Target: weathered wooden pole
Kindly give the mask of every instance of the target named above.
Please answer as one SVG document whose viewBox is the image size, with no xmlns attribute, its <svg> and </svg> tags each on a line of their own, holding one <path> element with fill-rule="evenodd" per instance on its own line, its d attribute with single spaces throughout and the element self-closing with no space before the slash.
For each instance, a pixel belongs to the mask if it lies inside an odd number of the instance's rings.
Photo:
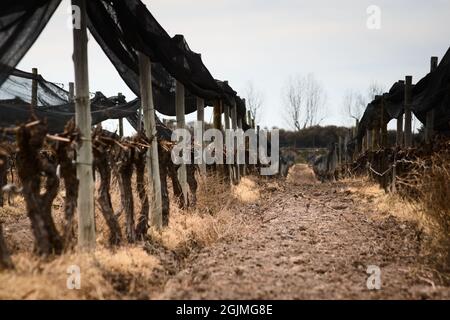
<svg viewBox="0 0 450 320">
<path fill-rule="evenodd" d="M 240 168 L 238 172 L 240 173 L 238 174 L 244 176 L 246 175 L 247 168 L 246 167 L 245 157 L 244 159 L 244 163 L 240 165 L 238 163 L 238 167 Z M 238 129 L 243 130 L 243 118 L 241 117 L 239 117 L 237 121 L 237 123 Z M 240 180 L 240 176 L 239 177 L 239 182 Z M 245 146 L 245 142 L 244 140 L 244 144 Z M 239 152 L 239 150 L 236 151 Z M 238 155 L 237 158 L 238 160 Z"/>
<path fill-rule="evenodd" d="M 388 124 L 385 118 L 385 101 L 383 96 L 381 99 L 381 144 L 382 149 L 383 148 L 387 148 L 388 146 L 388 133 L 387 126 Z"/>
<path fill-rule="evenodd" d="M 365 153 L 367 150 L 368 143 L 367 140 L 367 134 L 366 134 L 364 135 L 363 136 L 361 142 L 361 153 Z M 356 155 L 355 158 L 356 161 L 358 155 Z"/>
<path fill-rule="evenodd" d="M 72 0 L 72 5 L 80 8 L 79 17 L 73 17 L 80 19 L 79 29 L 73 27 L 73 43 L 74 51 L 73 55 L 75 74 L 75 78 L 76 96 L 75 101 L 76 123 L 80 130 L 81 134 L 81 143 L 77 153 L 77 177 L 79 181 L 77 209 L 78 213 L 78 244 L 81 249 L 87 250 L 95 248 L 95 229 L 94 206 L 94 187 L 92 161 L 93 161 L 91 134 L 91 114 L 89 90 L 88 63 L 88 54 L 87 50 L 88 46 L 87 29 L 86 0 Z"/>
<path fill-rule="evenodd" d="M 405 142 L 404 140 L 405 146 L 406 147 L 412 147 L 412 114 L 411 110 L 412 98 L 412 76 L 406 76 L 405 79 L 405 92 L 404 101 L 405 119 L 405 123 L 404 130 L 405 128 L 404 136 Z"/>
<path fill-rule="evenodd" d="M 373 146 L 372 135 L 372 130 L 370 129 L 368 129 L 367 132 L 366 140 L 367 144 L 366 149 L 367 147 L 367 151 L 372 151 Z"/>
<path fill-rule="evenodd" d="M 75 91 L 74 84 L 73 82 L 69 82 L 69 94 L 68 99 L 69 97 L 69 102 L 74 102 L 75 96 Z"/>
<path fill-rule="evenodd" d="M 233 104 L 231 112 L 232 124 L 232 128 L 233 130 L 237 130 L 238 129 L 237 110 L 237 106 L 235 101 L 233 101 Z M 237 154 L 235 158 L 236 159 L 236 163 L 234 167 L 235 175 L 235 179 L 236 183 L 239 183 L 240 179 L 240 168 L 238 163 L 237 162 L 238 156 L 237 158 Z"/>
<path fill-rule="evenodd" d="M 350 142 L 351 134 L 351 130 L 349 130 L 345 136 L 344 139 L 344 161 L 345 163 L 349 163 L 350 161 L 348 154 L 348 143 Z"/>
<path fill-rule="evenodd" d="M 185 90 L 184 86 L 181 82 L 177 81 L 176 84 L 176 113 L 177 129 L 185 129 L 186 125 L 185 124 Z M 183 194 L 185 207 L 188 205 L 188 193 L 187 176 L 186 165 L 183 161 L 178 170 L 178 176 Z"/>
<path fill-rule="evenodd" d="M 259 141 L 260 129 L 260 125 L 257 125 L 256 132 L 257 149 L 256 152 L 256 164 L 254 165 L 255 171 L 256 174 L 257 170 L 257 169 L 259 165 L 259 153 L 260 148 L 259 144 L 260 140 Z"/>
<path fill-rule="evenodd" d="M 230 118 L 230 106 L 226 104 L 224 106 L 224 118 L 225 130 L 227 131 L 231 129 Z M 227 165 L 229 175 L 230 183 L 234 183 L 233 165 L 232 164 L 228 164 L 230 165 Z M 226 150 L 227 154 L 229 152 L 234 152 L 234 150 Z"/>
<path fill-rule="evenodd" d="M 198 156 L 200 156 L 202 160 L 201 159 L 202 164 L 199 164 L 200 171 L 202 174 L 206 174 L 206 164 L 203 158 L 203 150 L 204 144 L 203 140 L 205 127 L 204 118 L 204 111 L 205 103 L 204 99 L 197 97 L 197 120 L 200 124 L 201 136 L 201 141 L 198 143 L 201 143 L 202 149 L 202 154 Z"/>
<path fill-rule="evenodd" d="M 146 163 L 152 195 L 152 211 L 150 217 L 150 225 L 157 229 L 162 229 L 162 202 L 161 185 L 158 152 L 158 144 L 156 123 L 152 87 L 152 77 L 151 62 L 148 56 L 140 52 L 139 54 L 140 89 L 141 97 L 141 108 L 143 112 L 144 128 L 147 138 L 149 138 L 151 142 L 151 146 L 147 152 L 147 161 Z"/>
<path fill-rule="evenodd" d="M 213 127 L 218 130 L 222 130 L 221 123 L 221 105 L 220 100 L 216 100 L 214 103 L 213 108 Z"/>
<path fill-rule="evenodd" d="M 342 162 L 342 155 L 343 157 L 342 148 L 342 138 L 340 135 L 338 138 L 338 164 L 341 164 Z"/>
<path fill-rule="evenodd" d="M 428 111 L 426 115 L 425 134 L 425 140 L 428 144 L 429 143 L 431 142 L 434 134 L 434 121 L 435 113 L 434 109 Z M 435 71 L 438 65 L 438 57 L 431 57 L 430 67 L 430 71 L 433 72 Z"/>
<path fill-rule="evenodd" d="M 31 114 L 34 114 L 34 111 L 37 106 L 38 102 L 38 80 L 37 82 L 38 74 L 38 69 L 36 68 L 32 68 L 32 73 L 33 77 L 32 82 L 31 103 L 30 107 L 31 109 Z"/>
<path fill-rule="evenodd" d="M 352 156 L 352 160 L 356 160 L 360 152 L 363 153 L 364 151 L 364 136 L 361 140 L 357 139 L 355 146 L 354 152 Z M 355 126 L 352 131 L 352 139 L 357 137 L 358 133 L 359 121 L 359 119 L 355 119 Z"/>
<path fill-rule="evenodd" d="M 123 119 L 124 118 L 120 118 L 118 119 L 119 129 L 119 136 L 122 137 L 124 136 Z M 122 95 L 123 94 L 119 92 L 118 95 L 118 104 L 121 99 Z"/>
</svg>

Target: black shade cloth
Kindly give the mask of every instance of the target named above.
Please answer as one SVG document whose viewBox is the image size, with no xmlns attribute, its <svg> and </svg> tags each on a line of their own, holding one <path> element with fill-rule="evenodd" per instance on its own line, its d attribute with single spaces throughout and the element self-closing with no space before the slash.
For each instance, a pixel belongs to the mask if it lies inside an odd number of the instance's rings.
<svg viewBox="0 0 450 320">
<path fill-rule="evenodd" d="M 136 95 L 140 96 L 138 59 L 137 54 L 138 50 L 149 56 L 152 62 L 152 73 L 153 95 L 155 107 L 160 113 L 170 116 L 176 115 L 175 104 L 175 93 L 176 79 L 182 83 L 186 89 L 185 106 L 186 114 L 191 113 L 197 110 L 197 96 L 205 99 L 206 105 L 212 105 L 215 99 L 223 98 L 224 94 L 201 60 L 200 55 L 191 51 L 183 36 L 179 35 L 171 38 L 153 17 L 142 2 L 137 0 L 123 1 L 111 1 L 97 0 L 88 2 L 88 25 L 91 32 L 106 54 L 114 65 L 124 81 Z"/>
<path fill-rule="evenodd" d="M 9 127 L 28 122 L 31 118 L 31 85 L 34 78 L 38 85 L 38 104 L 34 109 L 35 115 L 41 120 L 46 120 L 50 133 L 62 133 L 66 123 L 75 117 L 75 104 L 69 101 L 69 93 L 57 84 L 47 81 L 40 75 L 36 76 L 26 72 L 15 69 L 0 87 L 0 127 Z M 106 98 L 101 92 L 96 92 L 91 99 L 91 110 L 92 124 L 94 125 L 106 120 L 124 118 L 136 114 L 140 106 L 140 100 L 136 99 L 128 103 L 123 96 Z"/>
<path fill-rule="evenodd" d="M 28 51 L 45 27 L 61 1 L 62 0 L 2 0 L 0 3 L 0 85 L 4 82 L 12 70 Z"/>
<path fill-rule="evenodd" d="M 421 123 L 425 124 L 427 112 L 434 110 L 434 130 L 438 132 L 446 132 L 450 131 L 450 48 L 441 61 L 436 69 L 428 74 L 415 84 L 412 89 L 412 101 L 411 110 Z M 360 121 L 358 131 L 358 138 L 360 141 L 367 131 L 380 126 L 382 117 L 381 110 L 381 99 L 383 99 L 384 109 L 383 119 L 386 124 L 393 119 L 397 118 L 404 113 L 404 96 L 405 86 L 404 81 L 397 81 L 388 92 L 369 103 Z"/>
<path fill-rule="evenodd" d="M 213 78 L 203 63 L 200 55 L 192 51 L 182 35 L 176 35 L 172 39 L 156 20 L 140 0 L 88 0 L 87 5 L 88 27 L 125 82 L 136 95 L 140 96 L 138 59 L 137 52 L 141 51 L 152 59 L 152 79 L 155 108 L 164 115 L 175 116 L 175 84 L 178 79 L 186 88 L 185 106 L 186 114 L 197 111 L 197 97 L 204 98 L 206 105 L 212 105 L 218 99 L 224 99 L 226 103 L 233 105 L 235 99 L 239 117 L 245 118 L 245 105 L 234 90 Z M 0 3 L 0 86 L 14 72 L 14 68 L 35 41 L 60 3 L 60 0 L 7 0 Z M 29 104 L 30 96 L 24 97 L 26 91 L 29 96 L 31 89 L 21 84 L 14 86 L 14 79 L 10 77 L 9 82 L 10 91 L 19 90 L 22 94 L 12 94 L 1 99 L 13 100 L 17 97 Z M 54 101 L 48 95 L 41 97 L 46 87 L 40 83 L 38 105 L 60 105 L 60 101 Z"/>
</svg>

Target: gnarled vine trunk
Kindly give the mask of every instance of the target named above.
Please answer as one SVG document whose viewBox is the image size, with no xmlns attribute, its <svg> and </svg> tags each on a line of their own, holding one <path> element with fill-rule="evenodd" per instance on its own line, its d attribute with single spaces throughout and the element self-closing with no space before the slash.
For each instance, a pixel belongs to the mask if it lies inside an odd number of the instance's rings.
<svg viewBox="0 0 450 320">
<path fill-rule="evenodd" d="M 38 254 L 43 255 L 58 254 L 62 252 L 63 246 L 62 240 L 56 228 L 51 214 L 52 204 L 57 194 L 59 186 L 59 180 L 56 174 L 56 166 L 40 153 L 43 146 L 47 131 L 46 126 L 41 123 L 33 123 L 35 124 L 22 125 L 17 132 L 17 142 L 18 146 L 17 161 L 17 166 L 18 174 L 23 186 L 23 195 L 26 203 L 27 213 L 31 221 L 32 230 L 35 238 L 35 249 Z M 45 179 L 44 192 L 41 194 L 42 179 Z"/>
</svg>

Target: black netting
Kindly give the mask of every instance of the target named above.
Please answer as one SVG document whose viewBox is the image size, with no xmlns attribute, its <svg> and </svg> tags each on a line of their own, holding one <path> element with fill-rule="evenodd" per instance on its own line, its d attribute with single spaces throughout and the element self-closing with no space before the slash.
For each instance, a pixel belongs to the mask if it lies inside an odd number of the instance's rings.
<svg viewBox="0 0 450 320">
<path fill-rule="evenodd" d="M 433 109 L 435 114 L 434 130 L 438 132 L 446 132 L 450 131 L 450 49 L 449 49 L 438 66 L 435 71 L 429 73 L 414 85 L 412 89 L 412 104 L 411 109 L 414 114 L 424 125 L 426 121 L 426 113 Z M 385 110 L 383 116 L 381 113 L 381 97 L 369 103 L 360 122 L 358 130 L 358 139 L 362 139 L 367 130 L 379 127 L 382 119 L 387 123 L 403 114 L 404 110 L 404 94 L 405 86 L 403 81 L 399 81 L 392 86 L 389 92 L 383 95 Z"/>
<path fill-rule="evenodd" d="M 50 133 L 57 133 L 62 132 L 66 123 L 75 117 L 75 104 L 69 102 L 69 93 L 56 84 L 45 80 L 41 76 L 37 76 L 18 70 L 14 70 L 0 88 L 0 127 L 8 127 L 27 122 L 31 119 L 31 84 L 34 77 L 38 84 L 38 105 L 33 109 L 34 113 L 39 119 L 47 121 Z M 136 114 L 140 106 L 140 100 L 136 99 L 128 103 L 125 100 L 123 96 L 106 98 L 101 92 L 96 92 L 91 100 L 91 110 L 92 124 L 94 125 L 109 119 L 114 119 L 125 118 Z"/>
<path fill-rule="evenodd" d="M 206 105 L 212 105 L 218 98 L 233 106 L 235 99 L 239 116 L 245 119 L 245 104 L 227 84 L 215 80 L 203 63 L 199 54 L 191 51 L 183 36 L 179 35 L 171 38 L 151 14 L 140 0 L 91 0 L 87 2 L 88 27 L 125 82 L 136 95 L 140 96 L 138 59 L 137 52 L 141 51 L 152 59 L 152 79 L 155 108 L 164 115 L 175 116 L 175 78 L 186 87 L 185 109 L 187 114 L 197 110 L 197 97 L 204 98 Z M 59 4 L 61 0 L 8 0 L 0 3 L 0 86 L 4 81 L 3 94 L 0 99 L 14 101 L 15 106 L 21 101 L 25 105 L 31 102 L 31 79 L 23 75 L 16 76 L 14 68 L 35 41 Z M 55 87 L 39 77 L 38 106 L 69 106 L 67 94 L 62 88 Z M 68 107 L 62 107 L 65 113 L 69 111 Z M 51 108 L 56 112 L 57 108 Z M 44 111 L 50 113 L 49 109 Z"/>
<path fill-rule="evenodd" d="M 31 104 L 32 86 L 33 78 L 36 82 L 38 87 L 37 94 L 37 106 L 53 106 L 68 103 L 69 99 L 69 93 L 58 85 L 43 79 L 42 76 L 38 76 L 18 70 L 14 70 L 6 80 L 0 87 L 0 100 L 5 100 L 18 99 Z"/>
<path fill-rule="evenodd" d="M 0 3 L 0 85 L 4 82 L 12 70 L 23 57 L 33 44 L 40 34 L 46 25 L 61 1 L 62 0 L 2 0 Z"/>
</svg>

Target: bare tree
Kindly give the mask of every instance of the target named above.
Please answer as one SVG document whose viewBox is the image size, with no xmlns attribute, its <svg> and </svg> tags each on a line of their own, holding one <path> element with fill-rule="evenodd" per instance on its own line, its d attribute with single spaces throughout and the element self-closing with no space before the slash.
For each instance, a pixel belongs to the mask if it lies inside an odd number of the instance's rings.
<svg viewBox="0 0 450 320">
<path fill-rule="evenodd" d="M 362 116 L 367 105 L 366 100 L 363 95 L 353 90 L 348 90 L 345 95 L 343 101 L 343 106 L 344 110 L 350 118 L 352 118 L 356 120 L 359 120 Z"/>
<path fill-rule="evenodd" d="M 261 118 L 261 110 L 263 103 L 263 96 L 262 92 L 255 88 L 253 82 L 249 81 L 245 90 L 245 93 L 247 110 L 249 110 L 253 119 L 255 119 L 256 122 L 260 122 Z"/>
<path fill-rule="evenodd" d="M 366 96 L 354 90 L 348 90 L 345 95 L 343 99 L 343 106 L 344 110 L 350 118 L 357 120 L 361 119 L 366 108 L 368 104 L 374 100 L 377 95 L 382 95 L 384 91 L 384 87 L 376 82 L 372 82 L 368 87 Z"/>
<path fill-rule="evenodd" d="M 369 85 L 367 92 L 368 103 L 369 103 L 374 100 L 377 95 L 382 95 L 385 90 L 384 88 L 385 87 L 380 84 L 374 81 Z"/>
<path fill-rule="evenodd" d="M 324 118 L 319 118 L 320 114 L 324 107 L 326 102 L 326 94 L 322 84 L 317 81 L 313 74 L 309 74 L 303 77 L 298 75 L 290 78 L 284 92 L 287 114 L 287 121 L 291 127 L 298 131 L 307 127 L 318 125 Z"/>
</svg>

